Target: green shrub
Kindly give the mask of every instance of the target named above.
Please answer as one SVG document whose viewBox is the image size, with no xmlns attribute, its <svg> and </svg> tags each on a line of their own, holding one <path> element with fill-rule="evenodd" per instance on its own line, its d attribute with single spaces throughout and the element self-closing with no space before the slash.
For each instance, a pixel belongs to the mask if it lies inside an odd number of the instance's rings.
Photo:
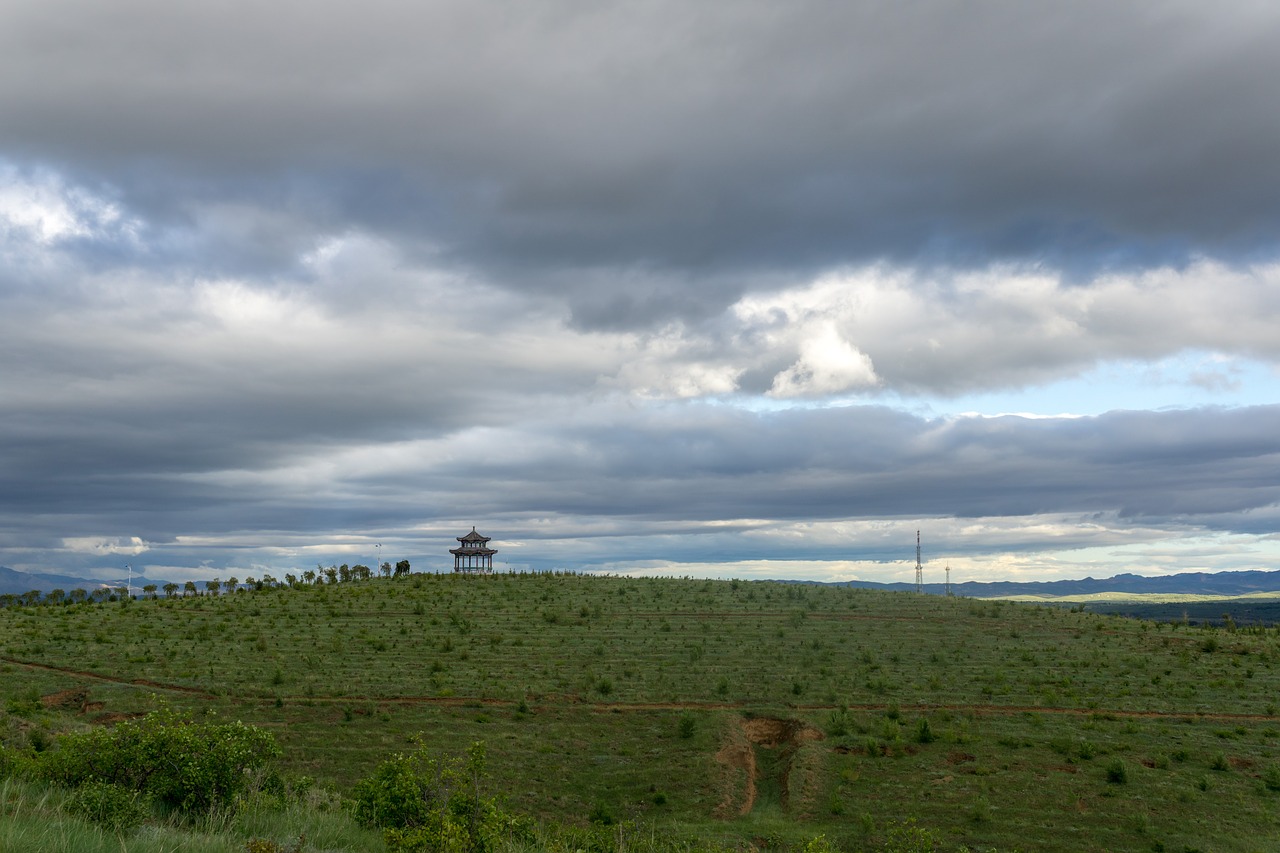
<svg viewBox="0 0 1280 853">
<path fill-rule="evenodd" d="M 852 726 L 851 719 L 848 708 L 845 705 L 833 710 L 829 713 L 826 728 L 827 734 L 832 737 L 840 737 L 848 734 Z"/>
<path fill-rule="evenodd" d="M 433 851 L 484 853 L 494 849 L 499 841 L 517 832 L 521 823 L 503 812 L 493 800 L 482 797 L 480 786 L 485 754 L 483 743 L 477 742 L 470 748 L 465 762 L 459 759 L 438 760 L 430 756 L 422 744 L 412 753 L 398 755 L 380 765 L 372 776 L 360 782 L 354 789 L 355 819 L 364 826 L 382 829 L 389 850 L 410 853 Z"/>
<path fill-rule="evenodd" d="M 837 848 L 833 846 L 831 842 L 827 840 L 825 834 L 820 834 L 810 840 L 800 847 L 801 853 L 836 853 Z"/>
<path fill-rule="evenodd" d="M 94 781 L 80 786 L 65 802 L 64 809 L 67 813 L 87 820 L 117 834 L 124 834 L 142 824 L 148 816 L 149 810 L 146 797 L 137 791 L 106 782 Z"/>
<path fill-rule="evenodd" d="M 1108 764 L 1106 768 L 1106 779 L 1109 784 L 1123 784 L 1127 783 L 1127 770 L 1125 764 L 1119 759 L 1115 759 Z"/>
<path fill-rule="evenodd" d="M 13 750 L 7 749 L 0 743 L 0 779 L 5 779 L 10 777 L 19 775 L 26 763 L 25 758 L 22 754 Z"/>
<path fill-rule="evenodd" d="M 680 738 L 685 739 L 689 739 L 693 737 L 696 729 L 696 719 L 693 714 L 685 712 L 680 718 L 678 726 L 678 733 Z"/>
<path fill-rule="evenodd" d="M 941 841 L 937 834 L 931 830 L 918 826 L 915 819 L 912 818 L 892 826 L 888 832 L 884 849 L 885 853 L 932 853 L 940 848 Z"/>
<path fill-rule="evenodd" d="M 43 779 L 72 789 L 93 781 L 107 782 L 134 791 L 145 793 L 163 805 L 184 811 L 206 811 L 214 807 L 231 805 L 253 776 L 273 775 L 271 765 L 280 752 L 271 733 L 239 723 L 211 724 L 182 721 L 169 710 L 156 711 L 139 720 L 121 722 L 113 728 L 62 735 L 55 749 L 39 755 L 36 764 L 37 772 Z"/>
</svg>

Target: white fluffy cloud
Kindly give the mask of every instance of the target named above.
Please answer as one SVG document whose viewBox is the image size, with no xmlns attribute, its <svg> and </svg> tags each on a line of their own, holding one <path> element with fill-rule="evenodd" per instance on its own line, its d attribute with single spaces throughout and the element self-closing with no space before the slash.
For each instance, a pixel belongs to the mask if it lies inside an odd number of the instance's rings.
<svg viewBox="0 0 1280 853">
<path fill-rule="evenodd" d="M 72 552 L 101 556 L 112 555 L 126 555 L 135 556 L 145 553 L 151 549 L 151 544 L 136 536 L 128 537 L 99 538 L 91 537 L 65 537 L 62 543 L 64 548 Z"/>
<path fill-rule="evenodd" d="M 802 334 L 798 345 L 800 358 L 791 366 L 777 375 L 768 394 L 777 397 L 821 397 L 874 387 L 878 382 L 871 360 L 863 353 L 842 338 L 834 323 L 827 323 Z"/>
</svg>

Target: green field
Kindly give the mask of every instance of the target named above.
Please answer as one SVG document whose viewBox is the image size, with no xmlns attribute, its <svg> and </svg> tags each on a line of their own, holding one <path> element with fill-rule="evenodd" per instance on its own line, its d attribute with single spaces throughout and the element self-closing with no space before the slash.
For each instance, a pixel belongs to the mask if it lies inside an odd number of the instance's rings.
<svg viewBox="0 0 1280 853">
<path fill-rule="evenodd" d="M 558 823 L 629 822 L 661 834 L 756 849 L 789 849 L 821 834 L 839 850 L 884 850 L 911 820 L 949 850 L 1176 851 L 1273 851 L 1280 847 L 1280 632 L 1260 628 L 1229 630 L 1137 621 L 1025 604 L 794 584 L 558 575 L 416 576 L 165 600 L 0 609 L 0 687 L 5 747 L 16 751 L 51 744 L 59 731 L 104 724 L 166 704 L 201 719 L 238 720 L 273 731 L 284 752 L 283 768 L 341 794 L 420 733 L 440 755 L 456 755 L 477 739 L 487 745 L 490 782 L 512 809 Z"/>
<path fill-rule="evenodd" d="M 1226 627 L 1257 626 L 1273 627 L 1280 626 L 1280 592 L 1258 592 L 1235 596 L 1219 595 L 1160 593 L 1123 593 L 1109 592 L 1063 596 L 1039 596 L 1033 595 L 1007 596 L 1004 600 L 1034 603 L 1052 606 L 1072 606 L 1092 613 L 1123 616 L 1154 621 Z"/>
<path fill-rule="evenodd" d="M 1040 603 L 1098 603 L 1177 604 L 1190 603 L 1211 604 L 1215 606 L 1280 601 L 1280 592 L 1258 592 L 1241 595 L 1220 595 L 1185 593 L 1144 593 L 1103 592 L 1057 596 L 1031 595 L 1001 596 L 1000 600 Z"/>
</svg>

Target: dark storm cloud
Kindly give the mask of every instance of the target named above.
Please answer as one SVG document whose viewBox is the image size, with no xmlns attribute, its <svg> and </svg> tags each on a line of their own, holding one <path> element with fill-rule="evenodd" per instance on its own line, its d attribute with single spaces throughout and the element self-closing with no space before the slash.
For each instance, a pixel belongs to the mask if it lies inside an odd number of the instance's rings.
<svg viewBox="0 0 1280 853">
<path fill-rule="evenodd" d="M 1076 419 L 978 418 L 930 420 L 875 406 L 751 414 L 723 407 L 583 404 L 570 411 L 512 420 L 504 427 L 464 429 L 400 443 L 349 434 L 346 447 L 294 441 L 268 424 L 259 426 L 250 452 L 213 459 L 207 448 L 222 445 L 221 425 L 194 422 L 174 433 L 152 459 L 133 450 L 120 462 L 107 461 L 124 446 L 117 427 L 77 435 L 82 448 L 71 462 L 26 466 L 27 448 L 6 440 L 0 465 L 8 474 L 0 502 L 6 520 L 0 542 L 11 553 L 55 544 L 77 530 L 98 550 L 60 558 L 62 566 L 103 563 L 95 536 L 114 542 L 139 537 L 150 561 L 180 566 L 194 554 L 234 566 L 245 560 L 297 566 L 344 559 L 334 534 L 356 534 L 364 560 L 374 540 L 434 554 L 454 526 L 479 519 L 526 546 L 505 552 L 517 565 L 618 565 L 658 558 L 695 561 L 794 559 L 901 559 L 903 543 L 876 537 L 868 521 L 934 518 L 934 534 L 954 555 L 1003 547 L 1064 549 L 1127 541 L 1126 526 L 1173 535 L 1188 529 L 1257 533 L 1271 531 L 1280 495 L 1280 408 L 1119 413 Z M 834 525 L 852 528 L 798 537 L 777 532 L 788 525 Z M 985 519 L 982 532 L 960 532 L 964 519 Z"/>
<path fill-rule="evenodd" d="M 470 478 L 492 486 L 475 490 L 487 506 L 511 512 L 540 508 L 566 514 L 614 514 L 666 520 L 767 518 L 821 520 L 925 515 L 971 517 L 1100 511 L 1156 520 L 1247 512 L 1280 502 L 1280 407 L 1172 412 L 1118 412 L 1094 418 L 1040 419 L 1009 417 L 929 421 L 886 409 L 858 407 L 755 415 L 715 409 L 569 428 L 559 425 L 545 439 L 549 454 L 516 461 L 504 456 L 497 465 L 470 459 L 464 469 L 438 468 L 435 482 L 456 487 L 464 506 L 479 512 L 482 503 L 469 504 L 462 485 Z"/>
<path fill-rule="evenodd" d="M 359 227 L 504 284 L 568 293 L 580 324 L 612 326 L 707 310 L 735 299 L 746 285 L 733 272 L 804 274 L 827 266 L 882 258 L 955 267 L 1021 258 L 1082 270 L 1182 261 L 1198 254 L 1270 258 L 1280 213 L 1280 104 L 1275 86 L 1280 15 L 1263 4 L 1225 4 L 796 3 L 484 4 L 171 4 L 133 2 L 110 4 L 9 3 L 0 18 L 0 152 L 19 162 L 52 164 L 90 185 L 111 189 L 129 211 L 204 246 L 200 261 L 239 270 L 285 268 L 309 234 Z M 637 272 L 636 286 L 605 300 L 584 284 L 594 270 Z"/>
<path fill-rule="evenodd" d="M 128 444 L 112 434 L 76 436 L 84 446 L 61 477 L 40 481 L 55 465 L 23 466 L 28 448 L 8 442 L 9 508 L 35 500 L 41 509 L 88 512 L 93 506 L 185 508 L 203 513 L 214 503 L 226 508 L 231 524 L 244 523 L 236 503 L 297 504 L 299 510 L 327 512 L 343 492 L 377 504 L 383 494 L 390 512 L 395 503 L 446 505 L 456 514 L 550 512 L 566 515 L 611 515 L 667 521 L 748 518 L 821 520 L 912 515 L 1014 516 L 1094 510 L 1155 519 L 1242 512 L 1269 506 L 1280 500 L 1280 409 L 1113 414 L 1096 418 L 1031 420 L 1013 417 L 932 422 L 885 409 L 855 408 L 751 415 L 724 409 L 678 410 L 664 416 L 618 413 L 586 426 L 556 420 L 457 441 L 442 436 L 442 460 L 406 451 L 399 471 L 359 468 L 339 472 L 324 491 L 303 497 L 272 478 L 271 468 L 299 463 L 298 456 L 324 457 L 328 450 L 296 442 L 265 424 L 257 437 L 265 459 L 243 452 L 235 458 L 212 459 L 205 447 L 224 444 L 220 424 L 199 425 L 170 438 L 171 448 L 149 456 L 135 449 L 118 462 L 112 457 Z"/>
</svg>

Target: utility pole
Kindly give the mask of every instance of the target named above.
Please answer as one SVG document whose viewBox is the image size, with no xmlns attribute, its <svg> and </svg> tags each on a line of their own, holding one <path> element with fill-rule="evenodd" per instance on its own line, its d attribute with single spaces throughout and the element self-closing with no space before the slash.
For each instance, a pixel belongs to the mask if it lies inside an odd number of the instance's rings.
<svg viewBox="0 0 1280 853">
<path fill-rule="evenodd" d="M 918 529 L 917 532 L 916 561 L 915 578 L 916 593 L 923 593 L 922 566 L 921 555 L 920 532 Z"/>
</svg>

